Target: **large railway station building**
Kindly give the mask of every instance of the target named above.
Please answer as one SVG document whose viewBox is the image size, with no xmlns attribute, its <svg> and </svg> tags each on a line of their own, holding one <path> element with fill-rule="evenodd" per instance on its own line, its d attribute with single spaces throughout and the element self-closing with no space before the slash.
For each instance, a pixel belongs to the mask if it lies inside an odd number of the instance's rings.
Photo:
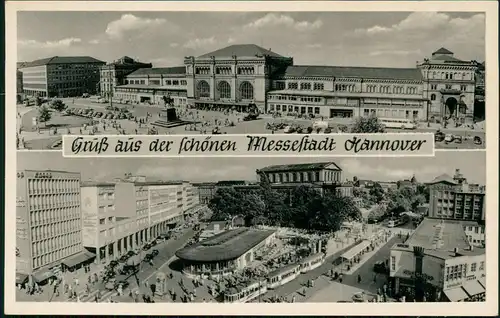
<svg viewBox="0 0 500 318">
<path fill-rule="evenodd" d="M 464 122 L 472 122 L 474 110 L 477 62 L 460 60 L 449 50 L 441 48 L 411 68 L 355 67 L 320 65 L 295 65 L 292 57 L 287 57 L 253 44 L 242 44 L 229 46 L 197 57 L 193 56 L 184 57 L 184 66 L 139 69 L 125 77 L 125 84 L 115 86 L 115 99 L 136 103 L 147 103 L 162 106 L 163 96 L 173 97 L 174 105 L 183 106 L 187 105 L 203 109 L 231 109 L 246 112 L 250 105 L 255 105 L 261 113 L 271 113 L 313 115 L 324 118 L 369 116 L 374 115 L 385 118 L 401 118 L 424 121 L 434 118 L 455 117 Z"/>
</svg>

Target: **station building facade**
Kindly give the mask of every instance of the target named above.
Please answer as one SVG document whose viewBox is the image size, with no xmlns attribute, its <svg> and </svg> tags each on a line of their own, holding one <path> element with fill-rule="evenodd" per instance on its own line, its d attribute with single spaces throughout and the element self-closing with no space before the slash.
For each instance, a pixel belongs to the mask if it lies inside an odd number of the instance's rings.
<svg viewBox="0 0 500 318">
<path fill-rule="evenodd" d="M 246 111 L 255 106 L 263 113 L 276 113 L 330 118 L 341 117 L 346 118 L 375 115 L 382 118 L 398 118 L 425 121 L 430 119 L 454 116 L 464 122 L 473 118 L 477 62 L 459 60 L 451 51 L 441 48 L 412 68 L 355 67 L 295 65 L 292 57 L 286 57 L 253 44 L 243 44 L 230 46 L 197 57 L 191 56 L 185 57 L 183 67 L 163 68 L 136 71 L 128 76 L 128 84 L 115 89 L 124 100 L 162 105 L 163 95 L 173 96 L 175 105 L 188 105 L 203 109 L 227 109 Z"/>
</svg>

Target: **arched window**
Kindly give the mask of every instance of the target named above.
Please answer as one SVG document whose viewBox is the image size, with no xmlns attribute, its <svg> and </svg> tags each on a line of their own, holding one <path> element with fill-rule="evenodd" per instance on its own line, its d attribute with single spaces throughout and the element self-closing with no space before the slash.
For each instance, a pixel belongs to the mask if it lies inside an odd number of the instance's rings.
<svg viewBox="0 0 500 318">
<path fill-rule="evenodd" d="M 225 81 L 221 81 L 218 85 L 219 97 L 222 98 L 231 98 L 231 87 L 229 83 Z"/>
<path fill-rule="evenodd" d="M 240 89 L 241 97 L 242 99 L 246 99 L 251 100 L 249 99 L 254 99 L 254 89 L 252 84 L 248 82 L 244 82 L 240 85 Z"/>
<path fill-rule="evenodd" d="M 200 81 L 199 83 L 198 81 L 197 88 L 198 96 L 201 97 L 210 97 L 210 85 L 205 81 Z"/>
<path fill-rule="evenodd" d="M 432 101 L 436 100 L 436 95 L 435 94 L 431 94 L 431 100 L 434 100 Z"/>
</svg>

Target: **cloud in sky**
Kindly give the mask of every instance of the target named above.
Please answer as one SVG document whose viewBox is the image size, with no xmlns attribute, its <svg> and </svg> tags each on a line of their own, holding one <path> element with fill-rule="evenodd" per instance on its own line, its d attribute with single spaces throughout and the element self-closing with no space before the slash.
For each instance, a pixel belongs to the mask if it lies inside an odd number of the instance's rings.
<svg viewBox="0 0 500 318">
<path fill-rule="evenodd" d="M 41 42 L 36 40 L 18 40 L 18 44 L 21 48 L 30 49 L 62 49 L 67 48 L 73 45 L 82 43 L 82 40 L 79 38 L 64 38 L 64 39 L 53 41 L 45 41 Z"/>
<path fill-rule="evenodd" d="M 456 57 L 465 60 L 483 60 L 485 55 L 485 17 L 483 13 L 407 12 L 241 12 L 234 13 L 220 12 L 136 12 L 127 13 L 115 12 L 73 12 L 69 14 L 50 12 L 20 12 L 18 16 L 18 60 L 27 61 L 57 55 L 83 54 L 107 61 L 113 60 L 124 55 L 141 57 L 141 61 L 166 60 L 165 55 L 178 57 L 175 64 L 187 55 L 201 55 L 232 44 L 254 43 L 283 55 L 294 57 L 295 64 L 337 65 L 342 66 L 411 67 L 440 47 L 445 47 L 454 52 Z M 81 28 L 74 20 L 86 20 L 87 28 Z"/>
<path fill-rule="evenodd" d="M 130 35 L 131 32 L 141 31 L 145 31 L 149 29 L 154 29 L 167 23 L 167 19 L 159 18 L 151 19 L 138 17 L 132 14 L 124 14 L 117 20 L 110 22 L 107 27 L 105 32 L 110 38 L 115 39 L 121 39 L 125 36 Z"/>
<path fill-rule="evenodd" d="M 319 19 L 312 22 L 306 21 L 297 21 L 289 15 L 272 13 L 269 13 L 264 16 L 253 21 L 245 25 L 244 28 L 259 29 L 282 26 L 299 31 L 303 31 L 316 30 L 323 26 L 323 22 Z"/>
</svg>

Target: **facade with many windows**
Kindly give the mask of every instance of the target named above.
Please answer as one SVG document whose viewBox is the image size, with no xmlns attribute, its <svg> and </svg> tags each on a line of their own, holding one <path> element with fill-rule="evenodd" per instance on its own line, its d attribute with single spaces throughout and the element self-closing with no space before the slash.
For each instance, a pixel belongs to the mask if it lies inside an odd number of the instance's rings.
<svg viewBox="0 0 500 318">
<path fill-rule="evenodd" d="M 199 109 L 228 109 L 242 111 L 250 111 L 256 106 L 261 113 L 278 113 L 282 115 L 297 115 L 330 118 L 341 117 L 345 118 L 375 115 L 381 118 L 394 118 L 421 121 L 437 118 L 454 116 L 463 121 L 471 121 L 474 110 L 474 96 L 478 63 L 474 61 L 463 61 L 454 57 L 452 52 L 442 48 L 437 51 L 413 68 L 314 66 L 294 65 L 293 58 L 283 56 L 253 44 L 243 44 L 226 47 L 197 57 L 189 56 L 184 59 L 184 67 L 163 69 L 139 70 L 129 75 L 127 83 L 116 88 L 117 98 L 139 103 L 163 104 L 163 95 L 172 96 L 175 105 L 189 105 Z"/>
<path fill-rule="evenodd" d="M 152 67 L 152 63 L 144 63 L 136 61 L 129 57 L 125 56 L 111 63 L 104 65 L 100 68 L 100 73 L 99 92 L 102 97 L 112 98 L 113 96 L 114 87 L 125 84 L 125 77 L 129 74 L 139 69 L 147 69 Z"/>
<path fill-rule="evenodd" d="M 485 250 L 470 243 L 466 235 L 465 229 L 471 223 L 462 221 L 426 218 L 404 244 L 396 244 L 391 248 L 389 264 L 390 270 L 390 282 L 393 295 L 405 296 L 407 301 L 449 301 L 453 302 L 468 301 L 479 301 L 484 300 L 486 289 Z"/>
<path fill-rule="evenodd" d="M 147 242 L 165 232 L 170 228 L 183 221 L 185 216 L 189 214 L 198 204 L 198 194 L 192 192 L 190 184 L 185 182 L 148 181 L 144 180 L 136 181 L 131 177 L 126 180 L 118 180 L 114 182 L 86 182 L 82 184 L 82 191 L 83 239 L 84 246 L 90 251 L 96 253 L 98 262 L 107 262 L 131 250 L 137 249 Z"/>
<path fill-rule="evenodd" d="M 100 74 L 100 67 L 106 63 L 88 56 L 60 57 L 56 56 L 49 58 L 41 59 L 27 63 L 20 69 L 23 75 L 23 92 L 28 96 L 53 97 L 71 97 L 80 96 L 85 93 L 95 94 L 99 82 Z"/>
<path fill-rule="evenodd" d="M 476 77 L 476 72 L 479 65 L 476 61 L 464 61 L 454 57 L 454 53 L 444 48 L 442 48 L 431 54 L 432 56 L 419 63 L 418 66 L 422 71 L 423 79 L 423 96 L 430 100 L 429 115 L 440 118 L 445 117 L 456 117 L 460 122 L 472 121 L 474 113 L 474 104 L 476 87 L 476 83 L 480 86 L 481 84 Z"/>
<path fill-rule="evenodd" d="M 179 67 L 161 68 L 153 68 L 139 69 L 126 76 L 123 85 L 116 86 L 114 92 L 115 100 L 124 103 L 143 103 L 151 105 L 166 106 L 167 102 L 175 106 L 187 106 L 187 83 L 184 66 Z"/>
<path fill-rule="evenodd" d="M 444 174 L 437 177 L 428 184 L 430 192 L 429 205 L 429 210 L 428 215 L 432 217 L 448 219 L 454 219 L 484 222 L 485 218 L 485 190 L 483 186 L 476 185 L 467 183 L 466 179 L 462 177 L 458 169 L 454 178 Z"/>
<path fill-rule="evenodd" d="M 38 171 L 24 170 L 17 173 L 16 244 L 16 272 L 33 275 L 39 282 L 49 278 L 50 269 L 59 265 L 64 261 L 73 257 L 84 259 L 93 257 L 84 253 L 82 241 L 82 217 L 80 207 L 80 173 L 56 171 Z"/>
</svg>

